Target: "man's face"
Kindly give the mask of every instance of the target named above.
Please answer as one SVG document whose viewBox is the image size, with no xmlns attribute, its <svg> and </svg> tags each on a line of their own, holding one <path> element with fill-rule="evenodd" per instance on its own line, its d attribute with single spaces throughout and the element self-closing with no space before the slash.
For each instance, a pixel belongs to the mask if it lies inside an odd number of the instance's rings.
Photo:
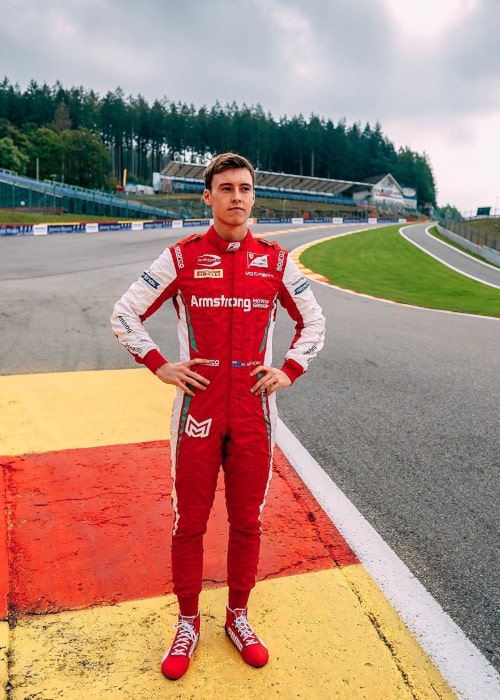
<svg viewBox="0 0 500 700">
<path fill-rule="evenodd" d="M 214 175 L 212 179 L 211 190 L 204 189 L 203 199 L 206 205 L 212 208 L 214 221 L 226 227 L 239 227 L 246 223 L 250 215 L 254 200 L 254 191 L 251 173 L 245 168 L 231 168 Z"/>
</svg>

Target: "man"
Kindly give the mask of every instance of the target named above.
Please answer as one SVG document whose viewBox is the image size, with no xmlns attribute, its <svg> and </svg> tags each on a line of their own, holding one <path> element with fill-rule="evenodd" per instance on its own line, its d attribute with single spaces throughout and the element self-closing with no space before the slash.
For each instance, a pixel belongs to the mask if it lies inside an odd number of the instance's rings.
<svg viewBox="0 0 500 700">
<path fill-rule="evenodd" d="M 111 320 L 114 333 L 139 363 L 143 363 L 163 382 L 177 386 L 171 426 L 173 528 L 171 548 L 174 591 L 180 606 L 175 638 L 162 660 L 162 672 L 168 679 L 179 679 L 186 671 L 200 635 L 199 597 L 202 587 L 203 539 L 214 498 L 219 469 L 222 464 L 229 525 L 227 561 L 228 602 L 225 629 L 246 663 L 258 668 L 268 663 L 268 650 L 253 630 L 247 618 L 247 603 L 256 578 L 261 534 L 261 514 L 269 484 L 276 425 L 276 390 L 290 386 L 306 369 L 323 345 L 325 320 L 307 281 L 279 244 L 252 237 L 247 224 L 254 201 L 255 173 L 250 163 L 238 154 L 226 153 L 215 158 L 205 171 L 204 203 L 212 209 L 214 223 L 205 234 L 195 233 L 167 249 L 116 303 Z M 144 328 L 143 322 L 167 300 L 172 299 L 177 315 L 181 362 L 167 362 Z M 271 366 L 271 343 L 278 301 L 295 321 L 296 332 L 281 369 Z"/>
</svg>

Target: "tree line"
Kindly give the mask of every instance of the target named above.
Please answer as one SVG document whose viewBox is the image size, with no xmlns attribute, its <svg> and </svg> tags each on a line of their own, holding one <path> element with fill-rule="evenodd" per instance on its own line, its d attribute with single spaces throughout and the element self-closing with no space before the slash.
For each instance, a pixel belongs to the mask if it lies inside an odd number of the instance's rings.
<svg viewBox="0 0 500 700">
<path fill-rule="evenodd" d="M 128 181 L 150 184 L 154 171 L 160 171 L 172 159 L 202 164 L 218 153 L 231 150 L 246 155 L 258 170 L 334 179 L 362 181 L 369 177 L 391 173 L 401 185 L 416 188 L 419 206 L 427 203 L 436 204 L 435 184 L 431 166 L 426 154 L 420 154 L 406 147 L 397 149 L 383 133 L 380 124 L 348 124 L 342 119 L 337 124 L 313 114 L 308 119 L 302 115 L 276 118 L 258 104 L 254 106 L 232 104 L 197 107 L 165 98 L 149 103 L 140 95 L 126 97 L 120 88 L 101 97 L 96 92 L 80 87 L 65 88 L 58 82 L 52 86 L 37 84 L 33 79 L 23 91 L 6 77 L 0 85 L 0 166 L 38 179 L 54 179 L 85 187 L 112 188 L 122 182 L 123 171 L 127 169 Z"/>
</svg>

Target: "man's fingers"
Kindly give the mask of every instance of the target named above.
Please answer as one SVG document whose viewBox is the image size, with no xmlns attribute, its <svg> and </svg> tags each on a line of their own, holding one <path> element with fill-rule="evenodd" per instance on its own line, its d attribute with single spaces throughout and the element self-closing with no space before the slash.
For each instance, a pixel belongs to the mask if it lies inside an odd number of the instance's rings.
<svg viewBox="0 0 500 700">
<path fill-rule="evenodd" d="M 210 384 L 210 380 L 209 380 L 205 377 L 195 372 L 188 372 L 186 375 L 187 379 L 195 383 L 203 388 L 205 388 Z"/>
<path fill-rule="evenodd" d="M 287 375 L 281 370 L 271 367 L 258 366 L 251 374 L 263 374 L 255 384 L 251 387 L 250 391 L 254 394 L 270 395 L 280 388 L 289 386 L 291 383 Z"/>
</svg>

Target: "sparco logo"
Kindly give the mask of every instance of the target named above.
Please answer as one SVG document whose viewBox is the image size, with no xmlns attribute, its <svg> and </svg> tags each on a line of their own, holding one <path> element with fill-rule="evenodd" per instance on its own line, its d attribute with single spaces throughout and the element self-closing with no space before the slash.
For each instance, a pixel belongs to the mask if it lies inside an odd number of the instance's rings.
<svg viewBox="0 0 500 700">
<path fill-rule="evenodd" d="M 177 262 L 179 269 L 183 269 L 184 267 L 184 263 L 182 253 L 180 246 L 176 245 L 174 249 L 176 257 Z"/>
<path fill-rule="evenodd" d="M 283 268 L 285 256 L 285 251 L 281 250 L 279 253 L 278 258 L 276 269 L 277 271 L 281 271 Z"/>
<path fill-rule="evenodd" d="M 208 308 L 241 308 L 246 312 L 251 310 L 252 302 L 251 298 L 227 297 L 224 295 L 217 297 L 198 297 L 195 295 L 191 295 L 191 307 Z"/>
</svg>

